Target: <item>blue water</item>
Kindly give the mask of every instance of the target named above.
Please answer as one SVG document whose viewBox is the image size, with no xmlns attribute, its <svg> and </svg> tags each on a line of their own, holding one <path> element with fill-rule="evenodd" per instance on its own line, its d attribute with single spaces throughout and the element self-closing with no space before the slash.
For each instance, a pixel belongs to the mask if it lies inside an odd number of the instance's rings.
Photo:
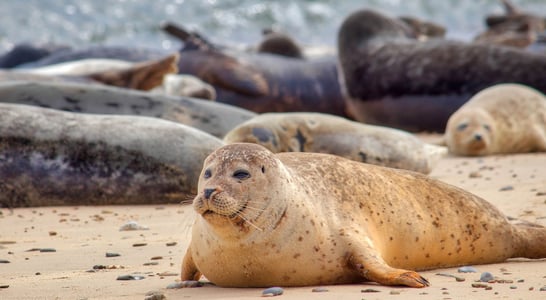
<svg viewBox="0 0 546 300">
<path fill-rule="evenodd" d="M 342 21 L 350 12 L 363 7 L 374 8 L 392 15 L 412 15 L 443 24 L 448 28 L 448 38 L 469 40 L 484 28 L 483 21 L 486 14 L 503 12 L 498 0 L 368 0 L 306 0 L 284 1 L 229 0 L 27 0 L 0 0 L 0 48 L 2 52 L 18 42 L 28 41 L 41 43 L 49 42 L 79 46 L 95 44 L 159 47 L 166 49 L 177 49 L 179 42 L 162 33 L 157 26 L 165 19 L 181 24 L 190 29 L 197 30 L 216 43 L 236 45 L 254 44 L 260 39 L 261 29 L 265 27 L 275 27 L 291 34 L 303 44 L 333 46 L 335 42 L 337 29 Z M 522 9 L 546 16 L 546 0 L 520 0 L 513 2 L 519 5 Z"/>
</svg>

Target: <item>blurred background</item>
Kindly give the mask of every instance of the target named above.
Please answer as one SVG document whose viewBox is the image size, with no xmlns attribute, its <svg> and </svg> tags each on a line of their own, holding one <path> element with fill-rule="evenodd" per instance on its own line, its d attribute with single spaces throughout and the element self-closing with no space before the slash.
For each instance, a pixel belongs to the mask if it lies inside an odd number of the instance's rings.
<svg viewBox="0 0 546 300">
<path fill-rule="evenodd" d="M 436 22 L 447 27 L 447 38 L 469 40 L 484 28 L 484 18 L 487 14 L 504 12 L 499 0 L 342 0 L 303 0 L 287 1 L 231 0 L 36 0 L 0 0 L 0 52 L 10 49 L 14 43 L 26 42 L 41 43 L 48 42 L 73 46 L 86 46 L 91 44 L 144 46 L 169 50 L 179 48 L 179 42 L 161 32 L 158 25 L 163 21 L 172 21 L 199 32 L 214 42 L 229 45 L 239 45 L 254 44 L 261 39 L 261 28 L 272 27 L 288 33 L 305 45 L 322 46 L 334 46 L 337 30 L 344 17 L 356 9 L 364 7 L 378 9 L 394 16 L 409 15 Z M 546 0 L 512 0 L 523 10 L 546 16 Z"/>
</svg>

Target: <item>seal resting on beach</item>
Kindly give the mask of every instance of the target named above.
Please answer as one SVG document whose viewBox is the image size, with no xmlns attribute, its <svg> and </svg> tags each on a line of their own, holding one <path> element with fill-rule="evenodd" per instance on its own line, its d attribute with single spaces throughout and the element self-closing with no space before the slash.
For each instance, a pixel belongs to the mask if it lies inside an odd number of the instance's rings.
<svg viewBox="0 0 546 300">
<path fill-rule="evenodd" d="M 219 139 L 191 127 L 168 121 L 149 117 L 87 114 L 66 112 L 32 106 L 0 103 L 0 207 L 44 206 L 61 205 L 100 205 L 178 203 L 194 196 L 197 190 L 197 180 L 203 160 L 214 150 L 224 144 Z"/>
<path fill-rule="evenodd" d="M 486 89 L 480 92 L 473 97 L 450 117 L 445 132 L 445 141 L 450 152 L 457 155 L 473 156 L 499 154 L 534 152 L 546 151 L 546 96 L 538 91 L 529 87 L 517 84 L 501 84 Z"/>
<path fill-rule="evenodd" d="M 501 262 L 511 257 L 546 258 L 546 228 L 528 225 L 511 225 L 501 212 L 488 202 L 466 191 L 418 173 L 360 163 L 333 155 L 312 153 L 286 153 L 274 154 L 260 145 L 252 144 L 231 144 L 217 149 L 205 160 L 198 184 L 198 194 L 192 204 L 198 215 L 192 229 L 192 238 L 182 264 L 181 280 L 196 280 L 202 275 L 215 284 L 226 287 L 298 286 L 353 283 L 372 281 L 386 285 L 404 285 L 412 287 L 425 287 L 430 283 L 415 271 L 443 267 Z"/>
<path fill-rule="evenodd" d="M 243 142 L 260 144 L 275 153 L 284 152 L 313 152 L 335 154 L 352 160 L 384 166 L 405 169 L 425 173 L 429 173 L 438 161 L 447 154 L 447 148 L 425 143 L 411 133 L 391 128 L 364 124 L 348 120 L 338 116 L 316 113 L 269 113 L 259 115 L 241 124 L 226 134 L 223 140 L 227 143 Z"/>
<path fill-rule="evenodd" d="M 546 56 L 513 48 L 477 43 L 469 43 L 439 39 L 431 39 L 421 43 L 408 36 L 406 26 L 401 26 L 400 21 L 370 10 L 360 10 L 347 17 L 341 26 L 338 35 L 339 72 L 342 89 L 347 105 L 348 114 L 359 121 L 370 124 L 382 125 L 412 131 L 433 130 L 441 133 L 445 128 L 449 116 L 476 93 L 495 84 L 512 82 L 524 84 L 546 93 L 546 82 L 543 76 L 546 72 Z"/>
</svg>

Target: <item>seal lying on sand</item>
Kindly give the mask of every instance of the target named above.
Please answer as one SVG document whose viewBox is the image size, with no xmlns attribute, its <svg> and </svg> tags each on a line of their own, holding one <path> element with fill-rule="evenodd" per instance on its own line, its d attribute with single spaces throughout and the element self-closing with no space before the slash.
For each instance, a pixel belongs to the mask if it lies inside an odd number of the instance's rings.
<svg viewBox="0 0 546 300">
<path fill-rule="evenodd" d="M 425 173 L 429 173 L 440 158 L 447 153 L 447 148 L 428 144 L 425 143 L 410 133 L 395 129 L 358 123 L 337 116 L 315 113 L 270 113 L 257 116 L 241 124 L 226 134 L 223 140 L 227 143 L 243 142 L 260 144 L 275 153 L 284 152 L 314 152 L 335 154 L 352 160 L 384 166 L 405 169 Z"/>
<path fill-rule="evenodd" d="M 0 108 L 0 192 L 0 205 L 9 207 L 63 205 L 97 205 L 177 203 L 196 193 L 197 181 L 203 160 L 210 153 L 223 144 L 220 140 L 196 129 L 172 122 L 153 118 L 130 116 L 112 116 L 71 113 L 36 107 L 1 103 Z"/>
<path fill-rule="evenodd" d="M 450 117 L 445 132 L 445 140 L 450 152 L 459 155 L 465 155 L 469 156 L 546 151 L 546 96 L 531 88 L 517 84 L 501 84 L 486 89 L 480 92 L 473 97 Z"/>
<path fill-rule="evenodd" d="M 472 44 L 439 39 L 420 42 L 408 37 L 400 22 L 370 10 L 360 10 L 348 16 L 342 24 L 338 34 L 338 50 L 340 66 L 340 75 L 350 115 L 361 122 L 388 126 L 413 131 L 432 130 L 440 132 L 444 130 L 448 117 L 474 94 L 487 87 L 504 82 L 516 82 L 531 86 L 546 93 L 546 82 L 543 76 L 546 72 L 546 56 L 510 48 L 476 43 Z"/>
<path fill-rule="evenodd" d="M 221 138 L 237 125 L 255 116 L 256 114 L 246 110 L 219 103 L 189 98 L 163 96 L 149 93 L 112 87 L 83 84 L 67 83 L 54 83 L 13 82 L 0 84 L 0 102 L 4 102 L 33 105 L 74 112 L 109 114 L 138 115 L 161 118 L 191 126 Z"/>
<path fill-rule="evenodd" d="M 252 144 L 231 144 L 218 149 L 205 160 L 193 206 L 198 215 L 192 229 L 192 238 L 182 264 L 181 280 L 196 280 L 202 275 L 219 286 L 232 287 L 295 286 L 353 283 L 372 281 L 386 285 L 426 286 L 430 283 L 413 270 L 419 270 L 461 265 L 501 262 L 511 257 L 546 258 L 546 228 L 510 224 L 502 213 L 486 201 L 468 192 L 418 173 L 360 163 L 332 155 L 312 153 L 281 153 L 275 155 L 260 145 Z"/>
</svg>

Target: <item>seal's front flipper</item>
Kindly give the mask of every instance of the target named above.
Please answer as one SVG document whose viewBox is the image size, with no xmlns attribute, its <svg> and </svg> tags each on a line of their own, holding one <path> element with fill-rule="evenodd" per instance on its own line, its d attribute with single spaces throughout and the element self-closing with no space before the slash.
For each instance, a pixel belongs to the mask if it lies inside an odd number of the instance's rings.
<svg viewBox="0 0 546 300">
<path fill-rule="evenodd" d="M 198 281 L 200 278 L 202 274 L 201 273 L 197 268 L 193 260 L 193 258 L 191 252 L 191 247 L 188 247 L 188 250 L 187 250 L 182 263 L 181 276 L 181 280 L 184 281 Z"/>
<path fill-rule="evenodd" d="M 430 284 L 427 279 L 424 278 L 416 272 L 408 270 L 392 268 L 384 261 L 374 249 L 370 247 L 366 247 L 364 252 L 361 252 L 357 255 L 351 256 L 349 260 L 350 265 L 356 269 L 362 276 L 368 280 L 376 282 L 385 285 L 401 285 L 418 288 L 429 286 Z"/>
</svg>

